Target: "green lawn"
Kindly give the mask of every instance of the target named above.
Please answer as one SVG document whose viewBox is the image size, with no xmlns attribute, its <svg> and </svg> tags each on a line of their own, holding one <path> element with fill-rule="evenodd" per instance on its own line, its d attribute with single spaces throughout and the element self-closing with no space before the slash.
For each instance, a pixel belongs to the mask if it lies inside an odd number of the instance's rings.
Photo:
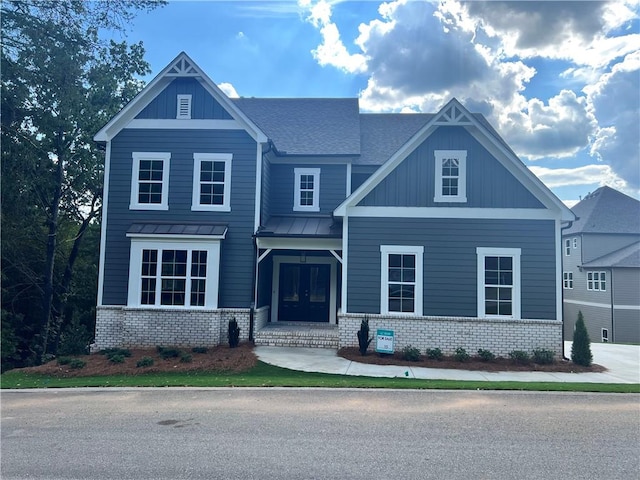
<svg viewBox="0 0 640 480">
<path fill-rule="evenodd" d="M 40 375 L 29 375 L 16 371 L 10 371 L 0 375 L 0 385 L 2 389 L 15 388 L 58 388 L 81 387 L 158 387 L 177 386 L 200 387 L 299 387 L 428 389 L 501 390 L 560 391 L 635 393 L 640 393 L 640 384 L 611 384 L 544 382 L 503 382 L 436 380 L 425 380 L 402 378 L 385 378 L 363 377 L 316 373 L 299 372 L 258 362 L 257 366 L 250 371 L 238 374 L 227 374 L 203 372 L 142 374 L 133 376 L 127 375 L 63 378 L 58 378 Z"/>
</svg>

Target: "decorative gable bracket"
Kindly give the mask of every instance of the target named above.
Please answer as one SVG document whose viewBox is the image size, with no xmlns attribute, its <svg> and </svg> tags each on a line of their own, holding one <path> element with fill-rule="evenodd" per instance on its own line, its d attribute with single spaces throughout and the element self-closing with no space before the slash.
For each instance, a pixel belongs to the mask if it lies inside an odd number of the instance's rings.
<svg viewBox="0 0 640 480">
<path fill-rule="evenodd" d="M 200 76 L 197 68 L 189 62 L 189 60 L 183 57 L 179 57 L 175 63 L 170 66 L 167 71 L 166 76 L 175 77 L 196 77 Z"/>
<path fill-rule="evenodd" d="M 468 117 L 466 112 L 457 105 L 455 101 L 451 101 L 449 106 L 445 107 L 440 113 L 438 117 L 434 120 L 434 125 L 472 125 L 472 121 Z"/>
</svg>

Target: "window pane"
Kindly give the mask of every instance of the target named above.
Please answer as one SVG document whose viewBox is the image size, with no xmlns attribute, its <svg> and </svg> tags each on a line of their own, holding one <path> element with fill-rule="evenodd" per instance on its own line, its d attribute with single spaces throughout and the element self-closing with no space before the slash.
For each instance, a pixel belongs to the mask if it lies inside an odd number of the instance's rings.
<svg viewBox="0 0 640 480">
<path fill-rule="evenodd" d="M 485 269 L 488 270 L 496 270 L 497 272 L 499 265 L 499 257 L 485 257 Z"/>
<path fill-rule="evenodd" d="M 388 280 L 391 282 L 400 282 L 402 279 L 402 270 L 399 268 L 390 268 L 389 271 L 389 276 Z"/>
<path fill-rule="evenodd" d="M 402 311 L 401 308 L 401 300 L 399 299 L 391 299 L 390 297 L 389 302 L 389 306 L 388 310 L 391 312 L 398 312 Z"/>
<path fill-rule="evenodd" d="M 415 282 L 415 269 L 413 268 L 404 268 L 402 274 L 402 281 L 405 282 Z"/>
<path fill-rule="evenodd" d="M 402 256 L 398 254 L 389 254 L 388 259 L 389 267 L 401 267 L 402 265 Z"/>
<path fill-rule="evenodd" d="M 497 315 L 498 313 L 498 305 L 497 301 L 486 301 L 485 304 L 485 314 L 488 315 Z"/>
</svg>

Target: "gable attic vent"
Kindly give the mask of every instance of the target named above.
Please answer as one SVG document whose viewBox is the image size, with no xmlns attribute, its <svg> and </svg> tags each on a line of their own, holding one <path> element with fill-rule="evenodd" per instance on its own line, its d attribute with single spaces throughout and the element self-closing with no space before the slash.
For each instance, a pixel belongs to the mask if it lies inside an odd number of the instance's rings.
<svg viewBox="0 0 640 480">
<path fill-rule="evenodd" d="M 177 119 L 191 119 L 191 99 L 192 99 L 191 95 L 177 95 Z"/>
</svg>

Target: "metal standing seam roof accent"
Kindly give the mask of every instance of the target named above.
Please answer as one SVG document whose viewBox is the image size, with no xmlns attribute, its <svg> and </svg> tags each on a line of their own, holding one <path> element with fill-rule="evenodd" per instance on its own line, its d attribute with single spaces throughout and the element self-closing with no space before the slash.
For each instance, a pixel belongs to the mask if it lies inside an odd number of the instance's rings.
<svg viewBox="0 0 640 480">
<path fill-rule="evenodd" d="M 260 230 L 257 234 L 258 237 L 291 237 L 338 238 L 342 237 L 342 224 L 331 217 L 311 216 L 312 217 L 290 216 L 272 216 Z"/>
<path fill-rule="evenodd" d="M 605 186 L 598 189 L 588 195 L 571 209 L 578 218 L 571 227 L 563 232 L 563 236 L 581 233 L 640 234 L 640 202 L 612 188 Z"/>
<path fill-rule="evenodd" d="M 359 104 L 357 98 L 235 98 L 231 100 L 271 139 L 279 153 L 290 155 L 343 155 L 347 156 L 360 155 L 360 139 Z"/>
<path fill-rule="evenodd" d="M 205 236 L 212 236 L 225 237 L 227 230 L 227 225 L 219 224 L 147 224 L 137 223 L 131 225 L 126 234 L 141 235 L 173 235 L 178 236 L 182 235 Z"/>
<path fill-rule="evenodd" d="M 582 267 L 587 268 L 640 268 L 640 240 L 628 246 L 593 260 L 582 265 Z"/>
</svg>

